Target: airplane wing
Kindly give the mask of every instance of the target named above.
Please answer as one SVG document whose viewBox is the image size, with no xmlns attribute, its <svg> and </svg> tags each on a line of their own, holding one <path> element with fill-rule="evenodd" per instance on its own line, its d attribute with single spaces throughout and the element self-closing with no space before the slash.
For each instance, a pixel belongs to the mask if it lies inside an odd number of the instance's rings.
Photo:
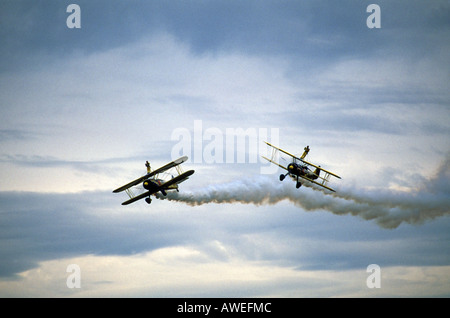
<svg viewBox="0 0 450 318">
<path fill-rule="evenodd" d="M 282 152 L 296 159 L 301 160 L 301 159 L 297 157 L 292 154 L 291 154 L 286 151 L 271 144 L 267 142 L 264 142 L 271 147 L 273 147 L 273 148 Z"/>
<path fill-rule="evenodd" d="M 148 174 L 149 177 L 156 175 L 172 168 L 179 165 L 184 162 L 188 160 L 188 156 L 184 156 L 180 158 L 169 163 L 164 166 L 157 169 Z"/>
<path fill-rule="evenodd" d="M 287 168 L 272 160 L 267 158 L 264 156 L 261 157 L 263 158 L 274 164 L 275 164 L 282 168 L 286 170 L 288 170 Z"/>
<path fill-rule="evenodd" d="M 160 186 L 160 189 L 166 189 L 170 186 L 174 184 L 178 184 L 188 179 L 188 177 L 192 175 L 195 171 L 194 170 L 190 170 L 180 175 L 167 181 Z"/>
<path fill-rule="evenodd" d="M 327 170 L 323 169 L 323 168 L 308 162 L 302 159 L 298 159 L 300 160 L 304 163 L 308 165 L 312 166 L 319 169 L 324 172 L 328 174 L 337 178 L 341 179 L 341 177 Z"/>
<path fill-rule="evenodd" d="M 195 171 L 194 170 L 190 170 L 176 177 L 169 180 L 162 184 L 157 188 L 153 190 L 145 192 L 122 203 L 122 205 L 127 205 L 149 196 L 159 191 L 168 189 L 169 186 L 180 183 L 188 179 Z"/>
<path fill-rule="evenodd" d="M 302 179 L 308 180 L 308 181 L 324 188 L 329 190 L 333 192 L 337 192 L 335 190 L 329 187 L 322 183 L 320 183 L 316 181 L 311 179 L 304 176 L 299 175 L 299 177 L 304 178 Z"/>
<path fill-rule="evenodd" d="M 149 196 L 159 191 L 159 188 L 158 190 L 148 191 L 143 193 L 128 200 L 122 203 L 122 205 L 127 205 Z"/>
<path fill-rule="evenodd" d="M 157 174 L 161 173 L 174 167 L 179 165 L 187 160 L 188 159 L 187 155 L 169 163 L 164 166 L 157 169 L 148 174 L 141 177 L 125 185 L 114 190 L 113 192 L 116 193 L 123 191 L 142 182 L 147 179 Z"/>
<path fill-rule="evenodd" d="M 143 176 L 125 185 L 114 190 L 112 191 L 115 193 L 117 193 L 125 190 L 142 182 L 150 177 L 149 173 L 148 175 Z"/>
</svg>

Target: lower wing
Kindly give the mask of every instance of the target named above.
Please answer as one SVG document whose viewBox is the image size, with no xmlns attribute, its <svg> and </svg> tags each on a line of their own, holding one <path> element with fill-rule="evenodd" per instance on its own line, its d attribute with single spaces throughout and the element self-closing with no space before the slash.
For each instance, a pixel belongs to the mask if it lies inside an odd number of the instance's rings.
<svg viewBox="0 0 450 318">
<path fill-rule="evenodd" d="M 304 176 L 299 175 L 299 177 L 300 177 L 308 181 L 324 188 L 329 190 L 333 192 L 337 192 L 335 190 L 323 184 L 311 179 Z"/>
</svg>

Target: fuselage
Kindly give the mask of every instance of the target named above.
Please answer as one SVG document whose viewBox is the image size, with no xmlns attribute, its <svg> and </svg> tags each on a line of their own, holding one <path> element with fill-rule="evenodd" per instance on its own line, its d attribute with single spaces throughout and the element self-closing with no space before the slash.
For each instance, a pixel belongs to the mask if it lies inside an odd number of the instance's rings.
<svg viewBox="0 0 450 318">
<path fill-rule="evenodd" d="M 293 162 L 288 165 L 287 169 L 291 177 L 295 177 L 300 176 L 305 177 L 309 179 L 314 180 L 318 178 L 320 173 L 320 169 L 316 169 L 314 172 L 309 169 L 306 165 L 301 165 L 294 162 Z"/>
<path fill-rule="evenodd" d="M 160 179 L 148 179 L 143 182 L 143 187 L 147 190 L 154 190 L 158 188 L 167 181 Z M 167 187 L 166 190 L 178 190 L 178 184 L 172 184 Z"/>
</svg>

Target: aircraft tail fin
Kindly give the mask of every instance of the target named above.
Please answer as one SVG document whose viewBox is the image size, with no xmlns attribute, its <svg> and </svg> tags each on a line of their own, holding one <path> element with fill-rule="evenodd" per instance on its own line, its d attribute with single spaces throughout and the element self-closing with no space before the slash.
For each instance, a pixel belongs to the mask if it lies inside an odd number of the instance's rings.
<svg viewBox="0 0 450 318">
<path fill-rule="evenodd" d="M 320 166 L 318 167 L 314 170 L 314 174 L 316 174 L 318 178 L 319 176 L 321 171 Z"/>
</svg>

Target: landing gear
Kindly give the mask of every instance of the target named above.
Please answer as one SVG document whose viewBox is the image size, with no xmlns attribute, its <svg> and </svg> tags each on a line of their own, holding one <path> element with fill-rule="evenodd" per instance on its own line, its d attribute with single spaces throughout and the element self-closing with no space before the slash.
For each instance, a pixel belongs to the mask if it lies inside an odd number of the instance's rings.
<svg viewBox="0 0 450 318">
<path fill-rule="evenodd" d="M 302 184 L 301 183 L 299 180 L 299 178 L 297 175 L 297 181 L 296 179 L 297 183 L 296 181 L 296 187 L 297 189 L 301 187 Z"/>
<path fill-rule="evenodd" d="M 150 204 L 152 201 L 150 197 L 146 198 L 145 197 L 145 201 L 148 203 L 146 204 Z"/>
<path fill-rule="evenodd" d="M 297 180 L 296 184 L 296 187 L 297 189 L 301 187 L 302 185 L 303 184 L 299 181 L 299 177 L 297 175 L 296 182 Z M 280 181 L 283 181 L 285 178 L 289 173 L 285 174 L 281 174 L 279 177 Z"/>
</svg>

